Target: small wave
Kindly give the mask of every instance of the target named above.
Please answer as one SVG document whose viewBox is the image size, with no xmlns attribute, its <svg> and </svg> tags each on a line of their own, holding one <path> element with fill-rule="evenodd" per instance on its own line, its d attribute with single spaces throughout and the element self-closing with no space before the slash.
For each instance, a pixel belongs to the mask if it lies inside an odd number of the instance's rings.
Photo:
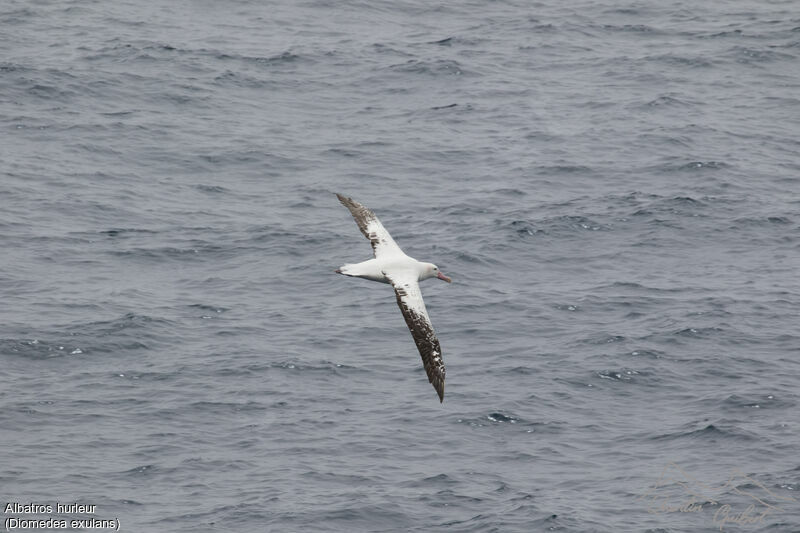
<svg viewBox="0 0 800 533">
<path fill-rule="evenodd" d="M 88 350 L 85 346 L 81 347 L 77 345 L 74 339 L 67 341 L 47 341 L 36 339 L 0 339 L 0 353 L 18 355 L 25 358 L 32 359 L 45 359 L 57 357 L 74 356 L 84 354 Z"/>
<path fill-rule="evenodd" d="M 379 54 L 390 54 L 406 58 L 407 57 L 413 57 L 413 54 L 409 53 L 383 43 L 373 43 L 371 46 L 372 51 Z"/>
<path fill-rule="evenodd" d="M 282 361 L 270 363 L 269 368 L 276 369 L 286 370 L 294 372 L 307 373 L 324 373 L 334 375 L 342 375 L 345 373 L 357 372 L 364 371 L 361 368 L 340 363 L 325 360 L 321 361 L 317 364 L 312 364 L 305 362 L 299 362 L 295 360 Z"/>
<path fill-rule="evenodd" d="M 724 31 L 708 34 L 703 34 L 694 36 L 699 39 L 713 39 L 731 37 L 740 37 L 743 35 L 743 31 L 739 29 L 734 30 Z"/>
<path fill-rule="evenodd" d="M 764 63 L 783 60 L 797 60 L 794 55 L 773 50 L 767 50 L 744 47 L 735 47 L 731 49 L 730 53 L 737 63 L 745 64 Z"/>
<path fill-rule="evenodd" d="M 499 188 L 491 190 L 495 194 L 500 194 L 508 196 L 516 197 L 521 196 L 525 196 L 529 193 L 517 188 L 511 188 L 507 187 L 505 188 Z"/>
<path fill-rule="evenodd" d="M 691 326 L 669 331 L 660 331 L 645 336 L 640 339 L 644 341 L 676 345 L 685 345 L 705 341 L 712 341 L 715 343 L 725 345 L 734 345 L 757 344 L 759 339 L 751 335 L 747 335 L 737 330 L 726 324 L 723 324 L 712 326 Z"/>
<path fill-rule="evenodd" d="M 506 415 L 502 413 L 498 412 L 488 414 L 486 418 L 492 422 L 503 423 L 509 423 L 513 424 L 518 422 L 519 419 L 511 415 Z"/>
<path fill-rule="evenodd" d="M 28 8 L 22 8 L 16 10 L 4 12 L 5 13 L 0 14 L 0 21 L 9 24 L 18 24 L 22 22 L 29 23 L 26 19 L 35 18 L 42 15 L 41 10 L 36 10 Z"/>
<path fill-rule="evenodd" d="M 566 515 L 553 514 L 540 518 L 536 518 L 530 521 L 528 525 L 528 530 L 533 531 L 554 531 L 573 532 L 596 531 L 601 531 L 607 528 L 607 524 L 595 520 Z M 537 514 L 542 512 L 536 507 Z"/>
<path fill-rule="evenodd" d="M 677 170 L 687 170 L 694 171 L 698 170 L 705 169 L 717 170 L 727 168 L 730 166 L 724 162 L 712 161 L 694 161 L 696 162 L 691 162 L 678 167 Z"/>
<path fill-rule="evenodd" d="M 106 334 L 111 334 L 119 332 L 134 330 L 151 329 L 155 327 L 170 329 L 175 326 L 174 322 L 163 318 L 153 317 L 148 315 L 133 313 L 128 313 L 116 319 L 92 322 L 84 325 L 81 324 L 72 326 L 70 329 L 74 331 L 83 331 L 90 330 L 94 332 Z"/>
<path fill-rule="evenodd" d="M 559 311 L 576 312 L 580 310 L 580 306 L 577 304 L 568 303 L 566 304 L 554 304 L 553 307 Z"/>
<path fill-rule="evenodd" d="M 677 293 L 687 289 L 673 288 L 668 289 L 645 285 L 635 282 L 620 282 L 618 281 L 597 286 L 596 289 L 611 289 L 612 292 L 622 290 L 629 290 L 638 293 Z"/>
<path fill-rule="evenodd" d="M 624 342 L 628 339 L 622 335 L 607 334 L 603 333 L 584 338 L 579 341 L 583 344 L 590 345 L 600 345 L 617 343 Z"/>
<path fill-rule="evenodd" d="M 159 233 L 158 231 L 154 230 L 138 228 L 110 228 L 112 229 L 104 230 L 100 231 L 99 233 L 112 237 L 146 234 L 154 235 Z"/>
<path fill-rule="evenodd" d="M 651 349 L 636 349 L 628 353 L 630 356 L 639 358 L 660 359 L 664 358 L 666 356 L 665 352 L 659 350 Z"/>
<path fill-rule="evenodd" d="M 530 422 L 512 413 L 496 411 L 481 417 L 469 418 L 461 418 L 457 419 L 457 423 L 467 425 L 476 428 L 488 428 L 495 427 L 499 428 L 505 426 L 512 427 L 516 427 L 525 433 L 557 433 L 564 430 L 564 423 L 558 421 L 540 422 Z"/>
<path fill-rule="evenodd" d="M 116 353 L 122 351 L 149 349 L 149 343 L 168 341 L 174 335 L 175 323 L 168 320 L 133 313 L 129 313 L 116 319 L 74 324 L 55 332 L 42 332 L 40 337 L 35 339 L 8 339 L 0 340 L 0 350 L 33 359 L 42 359 L 56 357 L 78 357 L 100 353 Z"/>
<path fill-rule="evenodd" d="M 537 235 L 548 235 L 553 236 L 571 234 L 580 231 L 609 231 L 611 227 L 593 220 L 587 217 L 578 215 L 561 215 L 563 216 L 552 217 L 537 221 L 514 220 L 509 223 L 510 228 L 519 236 L 523 237 Z"/>
<path fill-rule="evenodd" d="M 592 168 L 582 165 L 564 164 L 554 165 L 536 167 L 537 173 L 544 175 L 555 175 L 581 173 L 592 173 Z"/>
<path fill-rule="evenodd" d="M 259 56 L 234 56 L 234 58 L 247 62 L 269 66 L 275 66 L 295 63 L 307 58 L 291 52 L 286 51 L 279 54 L 265 57 Z M 217 56 L 218 59 L 223 59 L 224 54 Z"/>
<path fill-rule="evenodd" d="M 540 373 L 540 369 L 523 366 L 517 366 L 508 370 L 509 373 L 513 374 L 532 375 Z"/>
<path fill-rule="evenodd" d="M 242 248 L 234 245 L 225 246 L 212 244 L 205 242 L 197 242 L 183 247 L 169 246 L 162 246 L 150 248 L 144 247 L 135 247 L 119 250 L 114 249 L 104 252 L 113 256 L 159 262 L 166 261 L 193 262 L 197 261 L 216 260 L 222 257 L 234 256 L 242 252 Z"/>
<path fill-rule="evenodd" d="M 228 85 L 249 88 L 262 88 L 269 85 L 270 81 L 239 72 L 235 72 L 227 69 L 225 72 L 215 77 L 214 80 L 218 85 Z"/>
<path fill-rule="evenodd" d="M 200 401 L 189 404 L 189 407 L 205 414 L 213 414 L 228 415 L 241 412 L 252 412 L 256 413 L 268 410 L 268 407 L 260 402 L 250 401 L 242 403 L 232 402 L 222 402 Z"/>
<path fill-rule="evenodd" d="M 720 161 L 689 161 L 691 162 L 670 163 L 651 168 L 653 171 L 670 173 L 677 172 L 700 172 L 708 170 L 714 171 L 729 168 L 729 165 Z"/>
<path fill-rule="evenodd" d="M 163 467 L 156 464 L 145 464 L 123 471 L 117 473 L 120 475 L 126 477 L 147 477 L 155 475 L 166 475 L 178 471 L 178 467 Z"/>
<path fill-rule="evenodd" d="M 451 104 L 440 106 L 436 106 L 429 108 L 432 110 L 441 110 L 454 108 L 458 106 L 458 104 L 457 103 L 453 103 Z"/>
<path fill-rule="evenodd" d="M 721 422 L 717 424 L 709 424 L 699 429 L 688 429 L 652 436 L 648 439 L 658 441 L 666 441 L 687 439 L 690 440 L 700 440 L 714 442 L 727 439 L 750 441 L 758 440 L 758 437 L 742 429 L 735 426 L 730 426 Z"/>
<path fill-rule="evenodd" d="M 714 66 L 713 62 L 699 56 L 692 57 L 686 56 L 681 56 L 673 54 L 660 54 L 662 55 L 647 56 L 643 59 L 648 62 L 655 62 L 673 66 L 695 68 L 711 68 Z"/>
<path fill-rule="evenodd" d="M 745 409 L 782 409 L 791 408 L 797 405 L 795 401 L 779 398 L 772 394 L 766 394 L 750 395 L 746 396 L 738 394 L 733 394 L 728 396 L 720 402 L 723 409 L 735 412 Z"/>
<path fill-rule="evenodd" d="M 702 328 L 688 327 L 690 328 L 685 328 L 675 331 L 673 334 L 680 337 L 705 338 L 718 337 L 727 331 L 718 327 L 706 327 Z"/>
<path fill-rule="evenodd" d="M 448 475 L 443 473 L 421 479 L 423 485 L 434 484 L 442 484 L 449 485 L 456 484 L 459 482 Z"/>
<path fill-rule="evenodd" d="M 709 204 L 688 196 L 677 196 L 670 198 L 663 198 L 644 204 L 631 214 L 632 217 L 650 217 L 667 214 L 697 217 L 703 215 Z"/>
<path fill-rule="evenodd" d="M 192 309 L 195 309 L 203 311 L 207 311 L 219 314 L 227 311 L 230 309 L 225 307 L 217 306 L 213 306 L 205 304 L 191 304 L 187 306 Z"/>
<path fill-rule="evenodd" d="M 465 72 L 461 64 L 453 60 L 443 60 L 427 61 L 414 59 L 403 63 L 390 66 L 389 69 L 396 72 L 437 76 L 441 75 L 456 76 L 464 75 Z"/>
<path fill-rule="evenodd" d="M 6 73 L 19 72 L 28 72 L 32 70 L 30 68 L 20 64 L 8 62 L 0 62 L 0 72 Z"/>
<path fill-rule="evenodd" d="M 217 185 L 211 185 L 199 184 L 195 186 L 196 189 L 206 193 L 218 194 L 230 192 L 227 188 Z"/>
<path fill-rule="evenodd" d="M 626 24 L 624 25 L 605 25 L 601 26 L 602 30 L 613 32 L 636 33 L 651 34 L 656 35 L 664 32 L 648 25 L 642 24 Z"/>
<path fill-rule="evenodd" d="M 758 228 L 762 227 L 779 226 L 789 225 L 793 223 L 790 218 L 783 216 L 767 216 L 763 217 L 746 217 L 738 218 L 733 221 L 733 228 L 755 227 Z"/>
<path fill-rule="evenodd" d="M 618 370 L 603 370 L 596 373 L 599 378 L 615 381 L 629 382 L 634 380 L 641 373 L 637 370 L 626 368 Z"/>
<path fill-rule="evenodd" d="M 651 108 L 656 107 L 685 107 L 690 104 L 678 98 L 667 95 L 662 95 L 648 102 L 647 102 L 646 106 Z"/>
</svg>

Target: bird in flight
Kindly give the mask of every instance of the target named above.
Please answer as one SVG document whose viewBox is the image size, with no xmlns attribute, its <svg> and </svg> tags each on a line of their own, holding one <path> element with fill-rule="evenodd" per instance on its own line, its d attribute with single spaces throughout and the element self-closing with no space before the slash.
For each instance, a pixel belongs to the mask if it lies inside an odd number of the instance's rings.
<svg viewBox="0 0 800 533">
<path fill-rule="evenodd" d="M 435 264 L 419 261 L 406 255 L 395 242 L 379 220 L 371 210 L 350 198 L 337 194 L 338 199 L 351 213 L 361 231 L 370 242 L 373 248 L 374 258 L 355 264 L 346 264 L 335 270 L 336 273 L 391 284 L 394 289 L 399 306 L 421 356 L 423 364 L 429 380 L 438 394 L 441 404 L 444 396 L 445 368 L 439 341 L 436 336 L 425 306 L 419 286 L 420 281 L 431 278 L 437 278 L 450 283 L 451 279 L 443 274 Z"/>
</svg>

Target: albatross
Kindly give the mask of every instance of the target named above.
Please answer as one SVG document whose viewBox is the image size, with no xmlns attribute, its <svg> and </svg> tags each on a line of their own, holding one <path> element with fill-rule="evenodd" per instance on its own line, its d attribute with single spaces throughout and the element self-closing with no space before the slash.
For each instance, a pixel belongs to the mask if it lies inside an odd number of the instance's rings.
<svg viewBox="0 0 800 533">
<path fill-rule="evenodd" d="M 441 404 L 444 396 L 445 368 L 439 341 L 436 336 L 424 303 L 419 286 L 420 281 L 431 278 L 437 278 L 450 283 L 451 279 L 442 273 L 434 263 L 421 262 L 405 254 L 371 210 L 350 198 L 337 194 L 338 199 L 351 213 L 363 235 L 370 241 L 373 250 L 374 258 L 355 264 L 345 264 L 334 271 L 338 273 L 393 285 L 397 301 L 420 354 L 429 380 L 437 392 Z"/>
</svg>

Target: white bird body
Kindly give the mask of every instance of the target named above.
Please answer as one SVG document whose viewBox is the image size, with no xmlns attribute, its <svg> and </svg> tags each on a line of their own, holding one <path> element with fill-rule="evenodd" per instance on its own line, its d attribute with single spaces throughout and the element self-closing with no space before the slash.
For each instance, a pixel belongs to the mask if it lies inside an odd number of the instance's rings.
<svg viewBox="0 0 800 533">
<path fill-rule="evenodd" d="M 435 276 L 435 274 L 429 275 L 431 263 L 423 263 L 402 253 L 402 256 L 394 256 L 370 259 L 360 263 L 343 265 L 339 270 L 339 273 L 350 276 L 363 278 L 388 284 L 392 284 L 383 272 L 406 273 L 409 275 L 417 274 L 417 280 L 421 281 Z"/>
<path fill-rule="evenodd" d="M 337 194 L 338 200 L 349 209 L 361 231 L 370 240 L 375 258 L 354 264 L 346 264 L 335 271 L 341 274 L 391 284 L 394 288 L 397 301 L 422 358 L 425 370 L 441 401 L 443 401 L 445 372 L 439 341 L 436 337 L 419 288 L 419 281 L 435 277 L 450 282 L 450 278 L 441 273 L 436 265 L 419 261 L 406 255 L 395 242 L 372 211 L 350 198 Z"/>
</svg>

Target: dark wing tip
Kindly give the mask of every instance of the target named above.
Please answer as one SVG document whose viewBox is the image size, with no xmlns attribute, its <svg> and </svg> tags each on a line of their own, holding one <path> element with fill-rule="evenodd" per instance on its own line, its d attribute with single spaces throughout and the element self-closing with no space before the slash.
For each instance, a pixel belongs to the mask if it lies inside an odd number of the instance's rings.
<svg viewBox="0 0 800 533">
<path fill-rule="evenodd" d="M 336 196 L 342 205 L 343 205 L 349 209 L 352 203 L 352 199 L 342 195 L 338 193 L 335 193 Z"/>
<path fill-rule="evenodd" d="M 439 369 L 430 369 L 426 366 L 425 370 L 428 371 L 429 377 L 429 381 L 436 391 L 441 403 L 443 403 L 444 395 L 444 388 L 445 384 L 443 375 L 437 371 Z"/>
<path fill-rule="evenodd" d="M 335 193 L 335 194 L 340 202 L 347 207 L 350 208 L 356 205 L 357 203 L 352 198 L 344 196 L 338 193 Z"/>
<path fill-rule="evenodd" d="M 423 354 L 423 350 L 418 343 L 423 361 L 423 365 L 428 375 L 429 381 L 436 391 L 441 403 L 443 402 L 445 385 L 445 368 L 441 356 L 441 349 L 438 340 L 434 338 L 435 347 L 432 354 L 440 354 L 432 357 L 430 352 Z"/>
<path fill-rule="evenodd" d="M 338 193 L 335 193 L 340 203 L 346 207 L 352 214 L 363 233 L 364 231 L 364 223 L 363 219 L 365 214 L 359 211 L 363 210 L 369 214 L 373 214 L 362 205 L 351 198 L 342 195 Z"/>
</svg>

